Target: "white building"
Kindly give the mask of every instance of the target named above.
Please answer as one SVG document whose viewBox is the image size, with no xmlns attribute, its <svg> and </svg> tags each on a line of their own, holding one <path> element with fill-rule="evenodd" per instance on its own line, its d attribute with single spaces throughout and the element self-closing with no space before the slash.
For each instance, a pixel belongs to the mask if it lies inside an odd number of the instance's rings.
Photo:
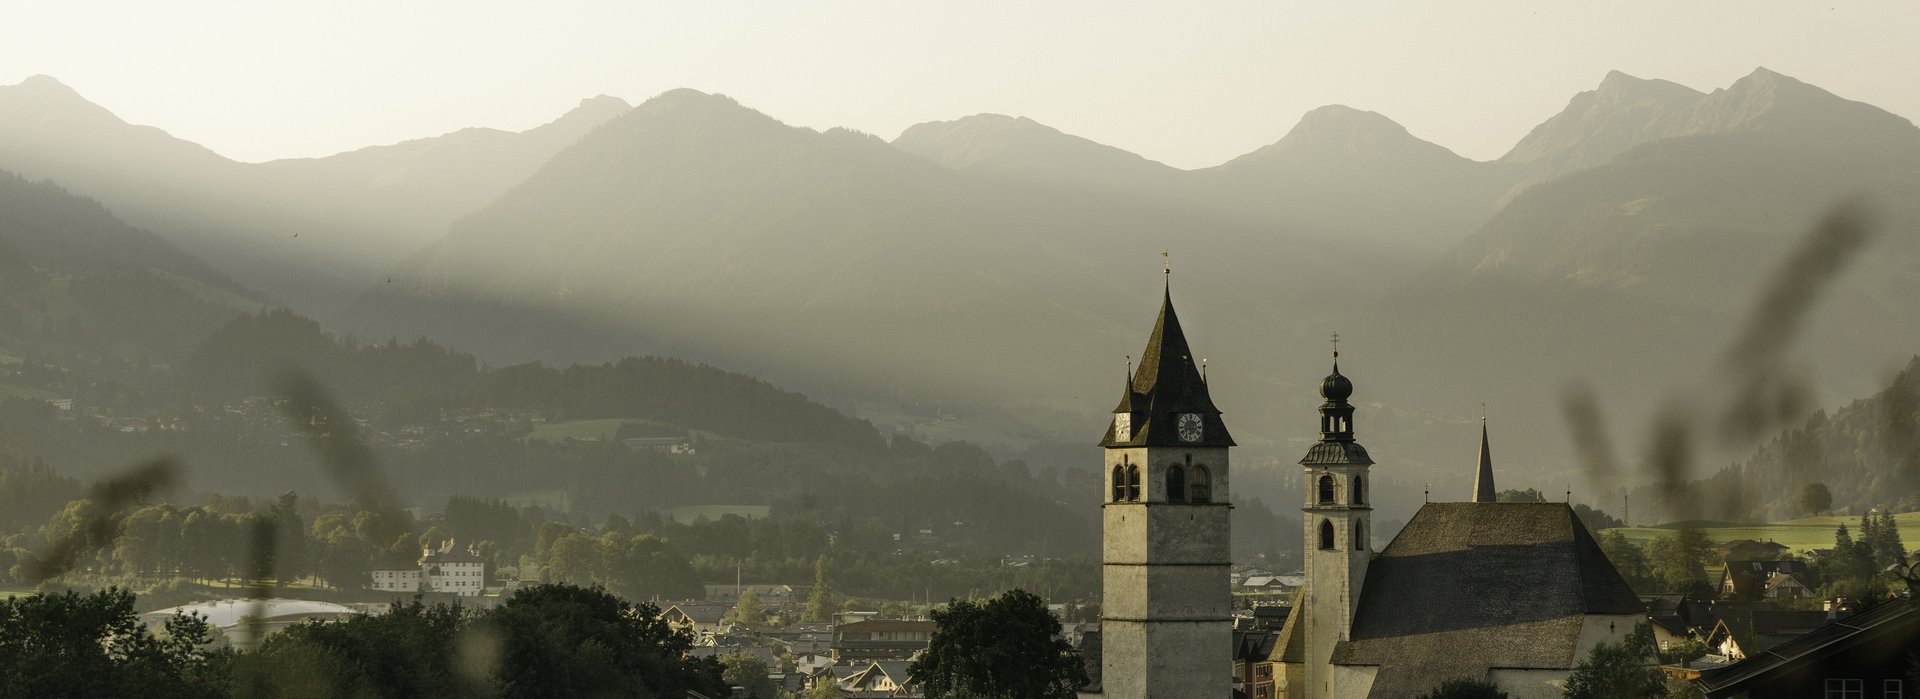
<svg viewBox="0 0 1920 699">
<path fill-rule="evenodd" d="M 479 597 L 485 590 L 485 561 L 470 548 L 457 547 L 453 540 L 448 540 L 438 549 L 424 548 L 418 568 L 402 569 L 381 569 L 371 571 L 371 590 L 386 592 L 436 592 Z"/>
<path fill-rule="evenodd" d="M 422 571 L 418 568 L 409 568 L 405 569 L 389 569 L 372 571 L 372 590 L 386 592 L 411 592 L 420 591 L 421 587 Z"/>
</svg>

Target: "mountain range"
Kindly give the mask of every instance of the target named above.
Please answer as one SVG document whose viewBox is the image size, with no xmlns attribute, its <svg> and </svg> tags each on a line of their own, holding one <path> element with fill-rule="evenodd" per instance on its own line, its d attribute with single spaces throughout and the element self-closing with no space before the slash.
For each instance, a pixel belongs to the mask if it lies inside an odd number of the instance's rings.
<svg viewBox="0 0 1920 699">
<path fill-rule="evenodd" d="M 1169 284 L 1196 346 L 1223 381 L 1215 395 L 1260 468 L 1284 465 L 1305 445 L 1330 333 L 1337 331 L 1363 407 L 1362 439 L 1404 469 L 1383 475 L 1404 486 L 1467 474 L 1472 417 L 1485 402 L 1517 486 L 1584 482 L 1559 407 L 1570 380 L 1597 384 L 1608 424 L 1635 434 L 1665 407 L 1723 390 L 1726 352 L 1779 263 L 1837 200 L 1860 200 L 1877 222 L 1874 245 L 1815 306 L 1814 319 L 1786 342 L 1808 386 L 1808 408 L 1871 391 L 1920 344 L 1920 321 L 1903 310 L 1920 283 L 1915 231 L 1920 218 L 1920 131 L 1905 119 L 1762 68 L 1713 93 L 1612 72 L 1492 162 L 1467 160 L 1378 114 L 1339 105 L 1312 110 L 1277 142 L 1212 168 L 1177 169 L 1019 117 L 986 114 L 912 126 L 891 142 L 851 131 L 794 128 L 722 96 L 676 89 L 630 109 L 614 98 L 594 98 L 550 124 L 521 133 L 475 130 L 317 159 L 245 165 L 115 117 L 45 77 L 0 90 L 0 167 L 55 180 L 196 253 L 243 284 L 365 337 L 426 335 L 495 361 L 598 361 L 644 352 L 717 363 L 796 387 L 893 428 L 944 430 L 936 414 L 983 426 L 1007 444 L 1081 439 L 1111 401 L 1128 352 L 1137 352 L 1162 284 Z"/>
<path fill-rule="evenodd" d="M 519 133 L 477 128 L 324 157 L 253 163 L 236 162 L 153 127 L 131 125 L 49 76 L 36 76 L 0 90 L 0 167 L 33 179 L 48 179 L 97 199 L 129 223 L 159 233 L 230 274 L 234 279 L 276 300 L 310 312 L 329 313 L 366 288 L 400 258 L 437 238 L 450 221 L 475 209 L 527 177 L 551 155 L 630 107 L 622 100 L 604 96 L 588 99 L 548 124 Z"/>
</svg>

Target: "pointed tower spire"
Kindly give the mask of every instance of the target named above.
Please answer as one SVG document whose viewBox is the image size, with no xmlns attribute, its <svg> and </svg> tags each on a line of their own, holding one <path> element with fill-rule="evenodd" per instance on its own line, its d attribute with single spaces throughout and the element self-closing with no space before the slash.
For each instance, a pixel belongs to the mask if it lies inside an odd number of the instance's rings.
<svg viewBox="0 0 1920 699">
<path fill-rule="evenodd" d="M 1198 361 L 1189 346 L 1167 289 L 1163 294 L 1163 304 L 1138 365 L 1134 367 L 1123 398 L 1115 413 L 1128 412 L 1133 439 L 1118 442 L 1102 441 L 1108 447 L 1122 442 L 1143 445 L 1233 446 L 1233 441 L 1212 401 Z M 1196 438 L 1183 440 L 1179 423 L 1189 423 L 1185 433 Z"/>
<path fill-rule="evenodd" d="M 1477 472 L 1472 502 L 1496 502 L 1496 494 L 1489 448 L 1486 421 L 1483 408 L 1483 427 L 1479 450 Z"/>
</svg>

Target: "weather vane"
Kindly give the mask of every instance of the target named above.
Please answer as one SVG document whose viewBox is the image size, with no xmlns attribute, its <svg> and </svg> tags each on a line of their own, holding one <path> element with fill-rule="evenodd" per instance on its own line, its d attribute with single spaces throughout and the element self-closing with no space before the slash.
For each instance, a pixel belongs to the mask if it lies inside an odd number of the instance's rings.
<svg viewBox="0 0 1920 699">
<path fill-rule="evenodd" d="M 1163 259 L 1163 274 L 1170 276 L 1170 250 L 1164 248 L 1162 253 Z"/>
</svg>

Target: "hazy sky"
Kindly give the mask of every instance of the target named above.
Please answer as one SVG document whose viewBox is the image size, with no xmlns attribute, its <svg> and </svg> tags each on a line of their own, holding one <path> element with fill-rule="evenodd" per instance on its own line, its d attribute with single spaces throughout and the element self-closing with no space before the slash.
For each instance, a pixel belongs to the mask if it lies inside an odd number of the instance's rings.
<svg viewBox="0 0 1920 699">
<path fill-rule="evenodd" d="M 1354 2 L 1269 0 L 1249 2 L 908 2 L 474 2 L 170 2 L 42 2 L 10 6 L 0 27 L 0 85 L 48 73 L 133 123 L 153 125 L 242 161 L 319 155 L 476 126 L 521 129 L 549 120 L 582 98 L 605 92 L 635 102 L 677 86 L 724 93 L 788 123 L 817 128 L 845 126 L 891 138 L 913 123 L 991 111 L 1018 115 L 1181 167 L 1209 166 L 1279 139 L 1304 111 L 1331 102 L 1382 112 L 1420 136 L 1477 159 L 1493 158 L 1612 68 L 1710 91 L 1762 65 L 1911 118 L 1920 117 L 1920 1 L 1806 2 Z"/>
</svg>

